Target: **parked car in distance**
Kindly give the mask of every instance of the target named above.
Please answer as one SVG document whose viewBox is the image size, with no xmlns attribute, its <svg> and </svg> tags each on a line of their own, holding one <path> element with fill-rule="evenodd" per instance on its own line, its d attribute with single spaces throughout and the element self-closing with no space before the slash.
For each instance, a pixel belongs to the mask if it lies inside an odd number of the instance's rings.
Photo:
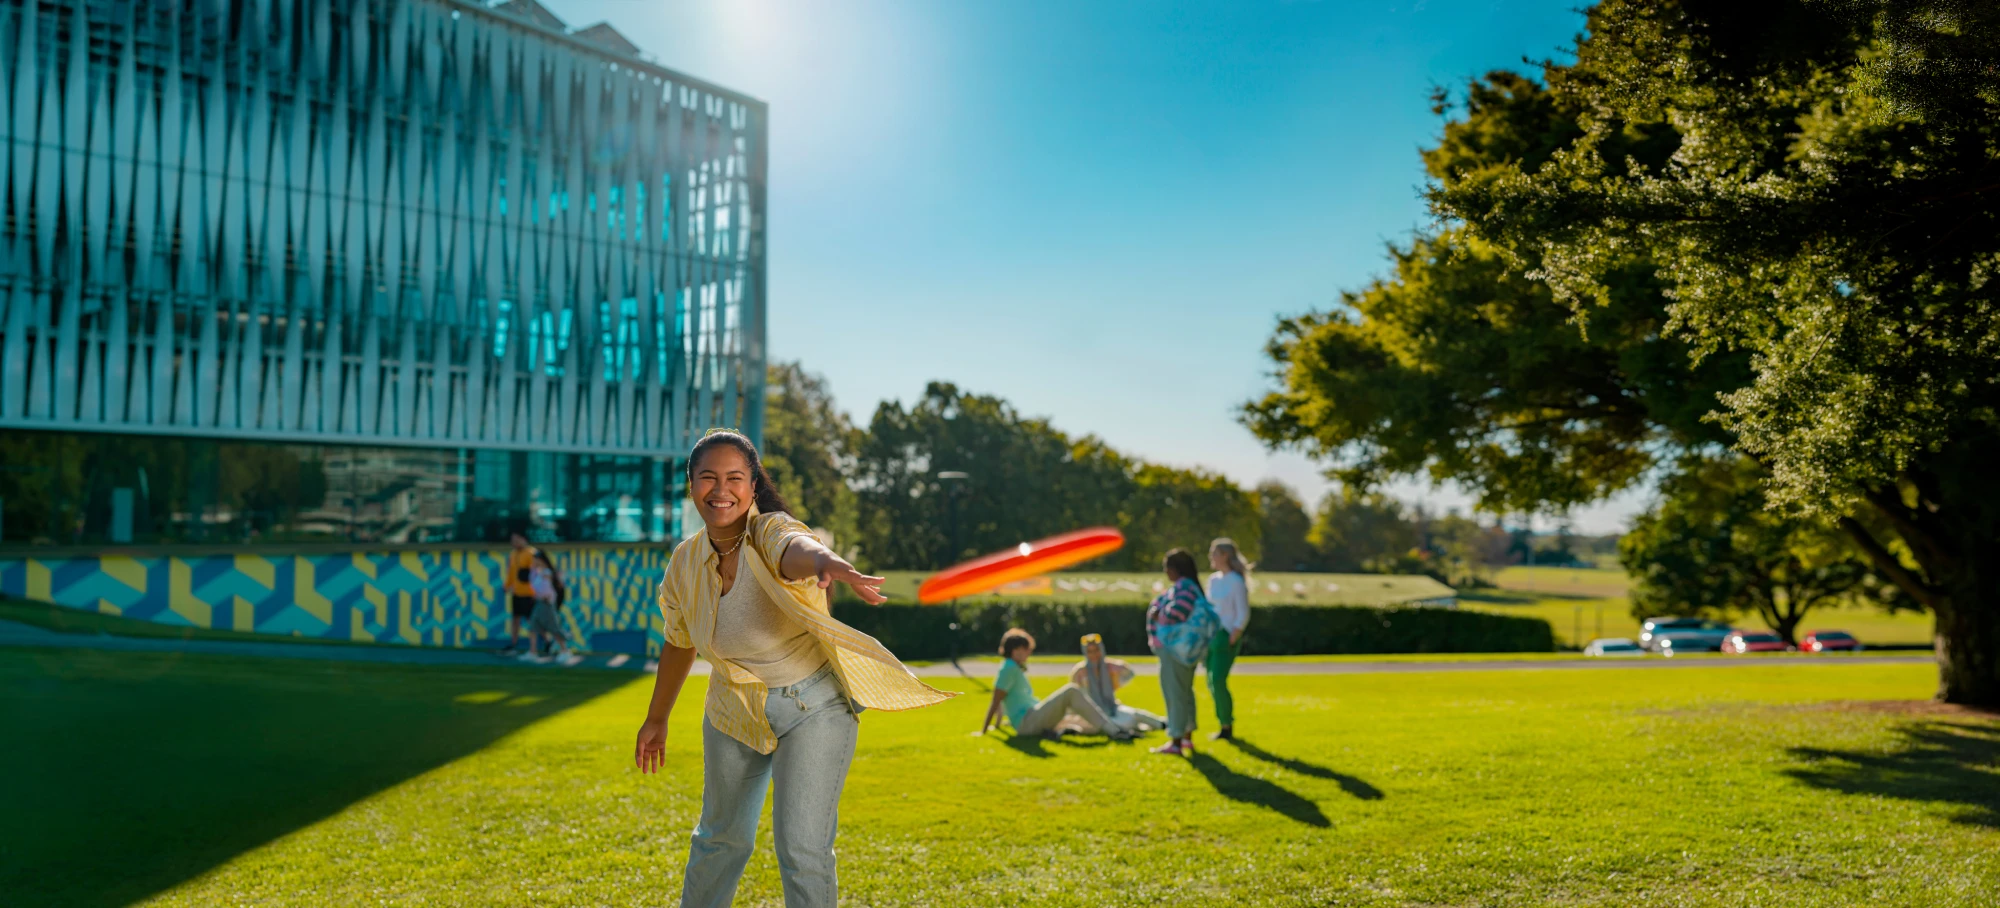
<svg viewBox="0 0 2000 908">
<path fill-rule="evenodd" d="M 1590 641 L 1583 649 L 1583 655 L 1595 657 L 1640 657 L 1646 655 L 1646 650 L 1635 641 L 1629 638 L 1601 638 Z"/>
<path fill-rule="evenodd" d="M 1810 632 L 1801 638 L 1799 646 L 1801 651 L 1814 653 L 1843 651 L 1848 652 L 1857 652 L 1865 648 L 1858 640 L 1846 632 L 1835 630 L 1816 630 Z"/>
<path fill-rule="evenodd" d="M 1669 657 L 1699 652 L 1717 652 L 1721 647 L 1720 638 L 1710 634 L 1699 632 L 1686 632 L 1675 631 L 1654 636 L 1654 647 L 1661 655 Z"/>
<path fill-rule="evenodd" d="M 1728 625 L 1700 618 L 1676 617 L 1659 617 L 1645 620 L 1642 625 L 1642 632 L 1638 641 L 1643 648 L 1656 651 L 1661 650 L 1660 639 L 1667 634 L 1700 637 L 1706 639 L 1706 650 L 1716 650 L 1733 631 Z"/>
<path fill-rule="evenodd" d="M 1738 654 L 1758 652 L 1782 652 L 1791 649 L 1777 634 L 1768 632 L 1736 632 L 1727 637 L 1721 647 L 1721 652 Z"/>
</svg>

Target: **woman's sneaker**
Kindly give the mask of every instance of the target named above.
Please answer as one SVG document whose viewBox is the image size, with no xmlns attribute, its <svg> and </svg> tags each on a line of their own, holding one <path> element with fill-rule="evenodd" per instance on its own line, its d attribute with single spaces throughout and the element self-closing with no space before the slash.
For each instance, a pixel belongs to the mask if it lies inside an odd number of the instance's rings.
<svg viewBox="0 0 2000 908">
<path fill-rule="evenodd" d="M 1180 756 L 1189 754 L 1192 751 L 1183 749 L 1182 742 L 1175 740 L 1156 748 L 1152 748 L 1150 752 L 1157 754 Z"/>
</svg>

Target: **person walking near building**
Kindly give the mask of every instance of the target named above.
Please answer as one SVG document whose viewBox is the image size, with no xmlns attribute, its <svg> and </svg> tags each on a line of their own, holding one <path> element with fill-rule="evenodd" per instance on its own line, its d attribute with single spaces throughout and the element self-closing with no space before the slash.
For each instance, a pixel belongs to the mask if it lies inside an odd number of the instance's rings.
<svg viewBox="0 0 2000 908">
<path fill-rule="evenodd" d="M 507 563 L 504 585 L 509 595 L 510 617 L 509 623 L 510 641 L 507 652 L 519 651 L 521 647 L 521 627 L 524 621 L 531 621 L 535 604 L 532 575 L 536 551 L 522 533 L 515 533 L 510 536 L 511 549 Z"/>
<path fill-rule="evenodd" d="M 1170 587 L 1154 600 L 1146 614 L 1149 646 L 1158 658 L 1160 683 L 1167 708 L 1167 730 L 1170 740 L 1152 752 L 1173 755 L 1193 755 L 1194 747 L 1191 736 L 1196 724 L 1196 706 L 1192 687 L 1195 669 L 1203 654 L 1199 649 L 1190 654 L 1185 647 L 1175 646 L 1163 637 L 1188 633 L 1193 629 L 1175 627 L 1195 619 L 1198 611 L 1208 607 L 1197 577 L 1197 569 L 1191 554 L 1177 547 L 1166 554 L 1162 563 Z"/>
<path fill-rule="evenodd" d="M 1207 595 L 1219 619 L 1221 636 L 1211 641 L 1205 663 L 1208 684 L 1219 728 L 1211 737 L 1216 740 L 1230 740 L 1233 736 L 1233 697 L 1228 686 L 1229 673 L 1241 648 L 1241 640 L 1249 618 L 1247 569 L 1233 541 L 1227 537 L 1214 539 L 1209 550 L 1209 560 L 1214 571 L 1209 578 Z"/>
<path fill-rule="evenodd" d="M 634 760 L 641 773 L 657 773 L 664 765 L 668 720 L 697 652 L 711 665 L 703 726 L 703 793 L 700 819 L 692 832 L 681 897 L 683 908 L 718 908 L 729 905 L 752 850 L 767 784 L 772 792 L 775 849 L 787 908 L 828 908 L 839 900 L 834 849 L 838 807 L 856 744 L 860 709 L 904 710 L 932 705 L 955 695 L 924 685 L 878 641 L 831 618 L 825 590 L 834 582 L 846 583 L 865 603 L 880 604 L 883 578 L 865 575 L 823 545 L 789 510 L 746 436 L 718 429 L 696 442 L 687 460 L 688 491 L 704 527 L 675 548 L 657 594 L 664 642 L 652 697 L 636 738 Z"/>
</svg>

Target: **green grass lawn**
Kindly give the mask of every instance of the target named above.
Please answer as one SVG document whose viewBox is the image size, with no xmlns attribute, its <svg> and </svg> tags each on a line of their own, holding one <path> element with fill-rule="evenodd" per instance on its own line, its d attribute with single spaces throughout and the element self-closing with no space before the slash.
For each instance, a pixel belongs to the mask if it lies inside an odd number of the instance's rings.
<svg viewBox="0 0 2000 908">
<path fill-rule="evenodd" d="M 1639 621 L 1631 615 L 1626 574 L 1620 569 L 1513 567 L 1498 572 L 1494 580 L 1500 589 L 1467 590 L 1459 593 L 1462 608 L 1544 619 L 1552 625 L 1560 645 L 1577 646 L 1599 636 L 1636 638 L 1640 631 Z M 1809 613 L 1800 631 L 1821 628 L 1847 630 L 1865 643 L 1880 645 L 1930 644 L 1934 625 L 1930 614 L 1884 612 L 1868 606 L 1821 608 Z M 1734 622 L 1737 627 L 1768 630 L 1763 620 L 1747 614 Z"/>
<path fill-rule="evenodd" d="M 971 695 L 922 711 L 867 716 L 843 808 L 840 852 L 846 904 L 880 906 L 1173 904 L 1182 905 L 1988 905 L 2000 878 L 2000 718 L 1915 704 L 1934 684 L 1930 667 L 1802 661 L 1798 667 L 1246 677 L 1237 682 L 1242 740 L 1182 761 L 1096 738 L 1051 742 L 968 736 L 985 704 Z M 698 709 L 675 715 L 666 773 L 649 779 L 630 769 L 631 739 L 651 680 L 616 674 L 392 667 L 61 651 L 0 650 L 0 714 L 11 733 L 0 762 L 9 789 L 0 834 L 0 890 L 8 904 L 124 905 L 647 905 L 672 903 L 699 797 Z M 777 905 L 780 898 L 767 827 L 737 904 Z M 1158 710 L 1158 690 L 1142 679 L 1129 699 Z"/>
</svg>

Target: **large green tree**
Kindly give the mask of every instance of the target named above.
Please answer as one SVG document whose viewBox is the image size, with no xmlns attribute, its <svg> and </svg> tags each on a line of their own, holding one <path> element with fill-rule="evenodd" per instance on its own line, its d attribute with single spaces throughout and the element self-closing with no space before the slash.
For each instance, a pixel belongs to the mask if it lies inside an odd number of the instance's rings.
<svg viewBox="0 0 2000 908">
<path fill-rule="evenodd" d="M 1283 386 L 1246 409 L 1246 422 L 1272 444 L 1299 446 L 1330 459 L 1337 475 L 1363 483 L 1404 472 L 1459 480 L 1491 511 L 1555 510 L 1605 495 L 1684 455 L 1734 447 L 1764 464 L 1773 506 L 1841 526 L 1878 571 L 1937 613 L 1941 698 L 2000 704 L 2000 475 L 1985 466 L 2000 439 L 2000 318 L 1990 299 L 2000 253 L 2000 14 L 1994 6 L 1935 2 L 1668 2 L 1607 0 L 1593 8 L 1573 63 L 1544 66 L 1545 89 L 1524 77 L 1497 73 L 1473 84 L 1464 111 L 1425 158 L 1443 229 L 1397 252 L 1396 273 L 1326 312 L 1284 322 L 1272 344 Z"/>
<path fill-rule="evenodd" d="M 1495 171 L 1436 191 L 1437 207 L 1534 267 L 1565 307 L 1593 321 L 1623 262 L 1641 255 L 1671 292 L 1668 333 L 1689 343 L 1698 357 L 1743 350 L 1751 356 L 1751 378 L 1720 397 L 1714 420 L 1768 470 L 1773 505 L 1837 524 L 1884 575 L 1936 613 L 1941 698 L 1956 702 L 2000 705 L 2000 475 L 1991 466 L 2000 439 L 2000 176 L 2000 5 L 1902 0 L 1734 3 L 1606 1 L 1594 9 L 1575 64 L 1547 70 L 1552 92 L 1578 109 L 1582 135 L 1536 170 Z M 1633 167 L 1606 144 L 1636 122 L 1672 130 L 1677 147 L 1663 167 Z"/>
</svg>

